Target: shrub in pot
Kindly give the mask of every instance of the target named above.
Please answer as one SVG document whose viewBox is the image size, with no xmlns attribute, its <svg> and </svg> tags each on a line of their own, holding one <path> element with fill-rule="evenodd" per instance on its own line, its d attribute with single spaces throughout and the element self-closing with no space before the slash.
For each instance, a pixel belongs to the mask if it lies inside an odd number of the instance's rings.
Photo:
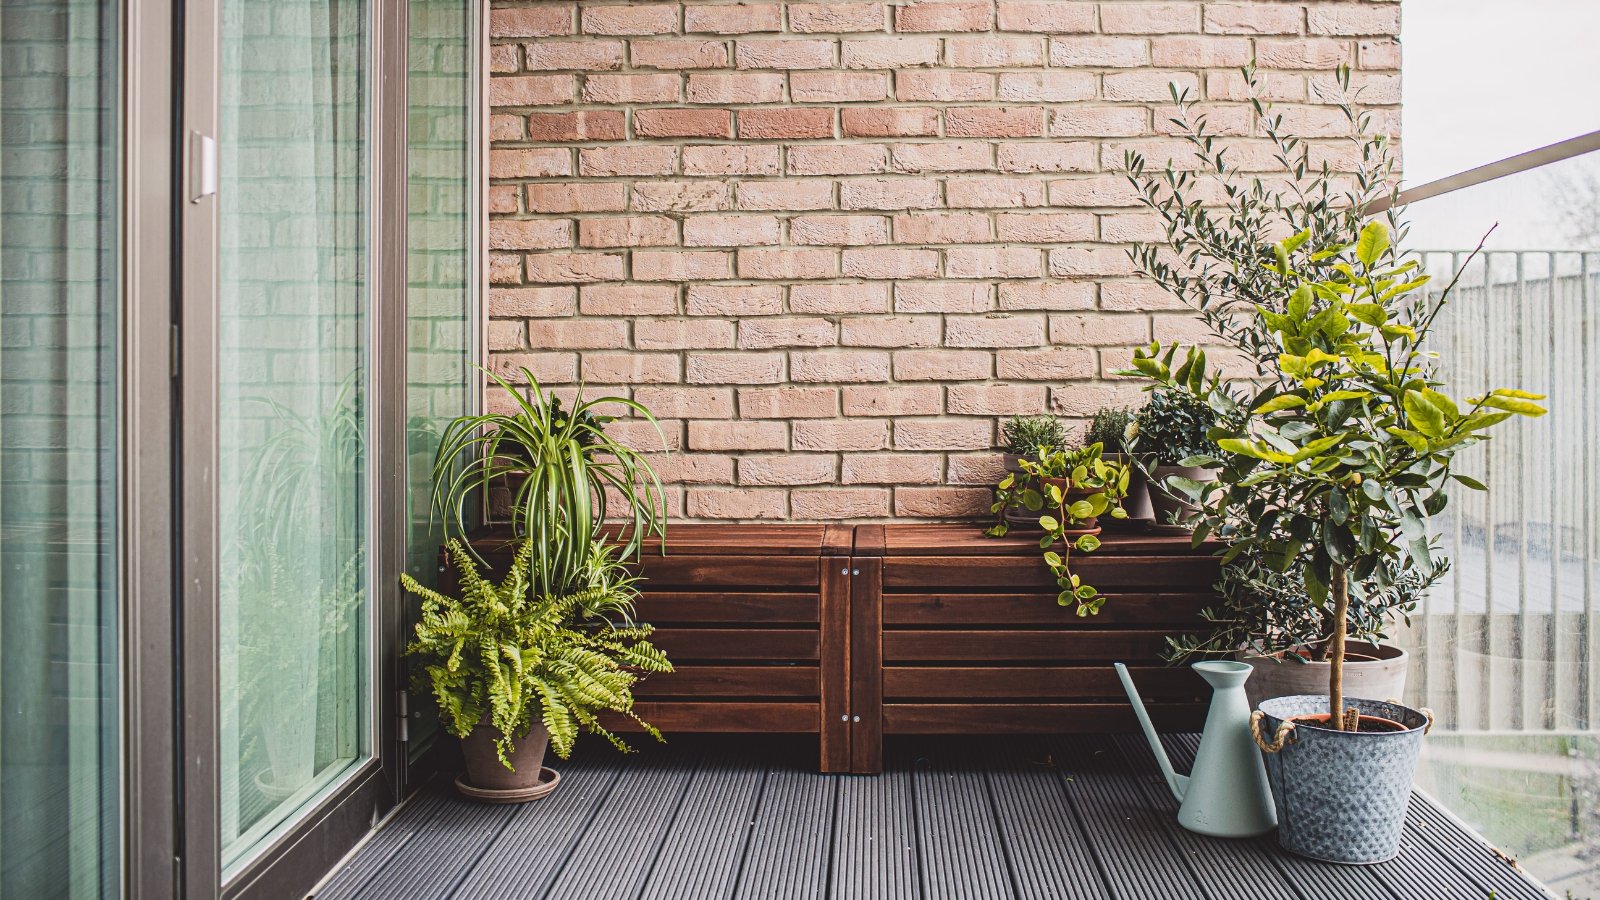
<svg viewBox="0 0 1600 900">
<path fill-rule="evenodd" d="M 1122 505 L 1131 476 L 1128 466 L 1103 459 L 1101 445 L 1093 444 L 1077 450 L 1054 449 L 1035 460 L 1024 458 L 1019 461 L 1021 472 L 1007 475 L 996 488 L 996 501 L 990 510 L 997 515 L 997 522 L 984 533 L 995 538 L 1005 536 L 1010 529 L 1004 513 L 1015 504 L 1036 514 L 1038 527 L 1045 532 L 1038 542 L 1045 562 L 1052 570 L 1059 590 L 1058 604 L 1075 606 L 1077 616 L 1098 613 L 1106 598 L 1070 570 L 1070 556 L 1074 549 L 1087 554 L 1099 548 L 1100 516 L 1122 519 L 1128 515 Z"/>
<path fill-rule="evenodd" d="M 1128 441 L 1133 427 L 1134 411 L 1121 407 L 1107 407 L 1095 412 L 1083 437 L 1084 445 L 1101 444 L 1105 460 L 1127 466 L 1130 474 L 1128 491 L 1123 503 L 1129 517 L 1115 522 L 1147 522 L 1154 519 L 1147 476 L 1143 469 L 1136 465 L 1128 449 Z"/>
<path fill-rule="evenodd" d="M 1428 714 L 1377 698 L 1348 698 L 1343 679 L 1354 602 L 1393 586 L 1396 572 L 1432 572 L 1437 565 L 1426 522 L 1445 508 L 1451 482 L 1475 490 L 1485 486 L 1452 470 L 1456 453 L 1484 439 L 1488 430 L 1514 416 L 1543 415 L 1538 396 L 1503 387 L 1460 402 L 1446 393 L 1425 340 L 1455 283 L 1422 294 L 1428 279 L 1394 242 L 1400 227 L 1389 144 L 1346 102 L 1361 163 L 1342 196 L 1331 172 L 1311 166 L 1306 144 L 1282 132 L 1282 119 L 1255 102 L 1262 129 L 1296 177 L 1287 188 L 1226 185 L 1227 208 L 1216 213 L 1190 198 L 1196 171 L 1147 174 L 1138 154 L 1128 155 L 1128 172 L 1147 203 L 1163 220 L 1181 270 L 1148 245 L 1133 252 L 1140 269 L 1199 310 L 1212 332 L 1256 362 L 1258 378 L 1230 388 L 1208 374 L 1204 353 L 1191 347 L 1175 369 L 1175 347 L 1136 350 L 1133 370 L 1209 406 L 1217 415 L 1215 455 L 1190 461 L 1216 471 L 1219 479 L 1192 490 L 1202 509 L 1195 543 L 1213 535 L 1226 544 L 1225 563 L 1251 552 L 1276 572 L 1298 571 L 1308 598 L 1330 622 L 1327 693 L 1264 700 L 1251 719 L 1277 805 L 1280 844 L 1301 855 L 1347 863 L 1379 862 L 1395 855 Z M 1175 92 L 1180 122 L 1200 161 L 1199 172 L 1224 177 L 1229 169 L 1186 94 Z M 1385 220 L 1365 215 L 1379 200 L 1389 200 Z M 1341 67 L 1337 81 L 1348 90 L 1349 72 Z"/>
<path fill-rule="evenodd" d="M 481 576 L 474 558 L 457 540 L 448 541 L 448 553 L 459 575 L 460 597 L 452 597 L 422 586 L 407 574 L 401 577 L 405 588 L 422 599 L 422 609 L 408 653 L 423 660 L 422 675 L 436 700 L 445 729 L 461 739 L 468 780 L 463 792 L 504 800 L 531 799 L 541 786 L 545 748 L 566 759 L 581 729 L 600 735 L 622 750 L 629 747 L 599 723 L 596 713 L 607 710 L 624 714 L 659 740 L 660 733 L 634 715 L 632 689 L 642 672 L 669 672 L 672 668 L 662 653 L 647 641 L 651 626 L 588 614 L 584 611 L 631 609 L 634 584 L 608 547 L 598 546 L 586 574 L 591 584 L 570 592 L 547 595 L 530 590 L 538 541 L 523 539 L 504 578 L 497 585 Z"/>
<path fill-rule="evenodd" d="M 1216 415 L 1206 402 L 1191 392 L 1158 389 L 1152 391 L 1150 401 L 1134 416 L 1128 444 L 1140 465 L 1149 475 L 1152 512 L 1157 525 L 1188 526 L 1197 515 L 1195 500 L 1199 485 L 1216 477 L 1213 471 L 1195 463 L 1196 459 L 1214 456 L 1216 447 L 1207 434 L 1216 424 Z"/>
</svg>

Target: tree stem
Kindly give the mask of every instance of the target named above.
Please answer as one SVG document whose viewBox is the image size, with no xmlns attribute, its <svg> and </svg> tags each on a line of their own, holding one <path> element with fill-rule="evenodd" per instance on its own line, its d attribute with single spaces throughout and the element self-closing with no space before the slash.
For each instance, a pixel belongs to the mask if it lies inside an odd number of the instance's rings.
<svg viewBox="0 0 1600 900">
<path fill-rule="evenodd" d="M 1347 574 L 1344 566 L 1335 563 L 1332 568 L 1332 581 L 1331 588 L 1334 602 L 1333 627 L 1329 644 L 1330 677 L 1329 682 L 1329 706 L 1333 727 L 1337 730 L 1344 730 L 1343 685 L 1343 669 L 1345 653 L 1346 623 L 1350 601 Z"/>
</svg>

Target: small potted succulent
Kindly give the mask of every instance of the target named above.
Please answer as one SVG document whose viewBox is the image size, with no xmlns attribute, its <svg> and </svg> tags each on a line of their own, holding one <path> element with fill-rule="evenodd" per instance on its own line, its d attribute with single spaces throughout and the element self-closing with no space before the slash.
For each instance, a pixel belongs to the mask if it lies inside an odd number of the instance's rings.
<svg viewBox="0 0 1600 900">
<path fill-rule="evenodd" d="M 1128 515 L 1122 505 L 1130 479 L 1129 466 L 1103 459 L 1101 444 L 1093 444 L 1077 450 L 1057 449 L 1040 455 L 1037 460 L 1020 459 L 1021 472 L 1007 475 L 996 488 L 997 499 L 991 510 L 999 518 L 985 533 L 992 537 L 1004 537 L 1010 529 L 1004 514 L 1014 503 L 1036 516 L 1038 526 L 1045 532 L 1038 542 L 1045 561 L 1055 575 L 1059 591 L 1058 604 L 1074 606 L 1079 617 L 1098 613 L 1106 598 L 1070 570 L 1070 555 L 1074 549 L 1088 554 L 1099 547 L 1099 516 L 1122 519 Z"/>
<path fill-rule="evenodd" d="M 1214 456 L 1218 449 L 1207 433 L 1218 424 L 1216 414 L 1206 401 L 1191 392 L 1157 387 L 1152 393 L 1149 402 L 1134 415 L 1128 447 L 1150 479 L 1149 495 L 1155 523 L 1159 526 L 1189 527 L 1198 513 L 1195 498 L 1202 485 L 1215 479 L 1215 472 L 1195 463 L 1197 458 Z"/>
<path fill-rule="evenodd" d="M 1128 466 L 1130 473 L 1128 492 L 1123 504 L 1128 512 L 1128 518 L 1115 521 L 1125 523 L 1145 525 L 1154 519 L 1146 473 L 1134 463 L 1128 448 L 1135 412 L 1125 407 L 1107 407 L 1095 412 L 1082 438 L 1085 445 L 1098 443 L 1104 448 L 1102 455 L 1106 460 Z"/>
</svg>

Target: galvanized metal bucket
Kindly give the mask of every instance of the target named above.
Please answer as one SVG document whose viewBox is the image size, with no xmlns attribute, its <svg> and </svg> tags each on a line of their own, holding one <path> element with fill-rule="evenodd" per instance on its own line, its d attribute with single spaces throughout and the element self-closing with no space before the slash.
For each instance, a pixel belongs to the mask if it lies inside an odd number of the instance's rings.
<svg viewBox="0 0 1600 900">
<path fill-rule="evenodd" d="M 1328 713 L 1327 695 L 1295 695 L 1263 701 L 1252 718 L 1252 728 L 1262 752 L 1278 820 L 1278 839 L 1282 848 L 1309 858 L 1345 864 L 1374 864 L 1397 856 L 1422 738 L 1432 723 L 1430 714 L 1393 702 L 1346 698 L 1346 705 L 1356 707 L 1362 716 L 1374 716 L 1400 724 L 1404 730 L 1342 732 L 1326 726 L 1291 721 L 1294 717 Z"/>
</svg>

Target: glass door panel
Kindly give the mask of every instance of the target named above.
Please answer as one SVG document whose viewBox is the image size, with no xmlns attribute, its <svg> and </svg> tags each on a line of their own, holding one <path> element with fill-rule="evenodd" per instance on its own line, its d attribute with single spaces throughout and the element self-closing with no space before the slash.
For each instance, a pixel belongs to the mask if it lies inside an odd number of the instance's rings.
<svg viewBox="0 0 1600 900">
<path fill-rule="evenodd" d="M 119 881 L 116 487 L 118 161 L 118 3 L 47 1 L 0 4 L 0 661 L 0 897 L 87 898 L 117 895 Z"/>
<path fill-rule="evenodd" d="M 218 364 L 218 654 L 221 855 L 225 878 L 372 753 L 372 604 L 368 573 L 369 220 L 369 18 L 363 0 L 223 0 L 221 33 Z"/>
</svg>

